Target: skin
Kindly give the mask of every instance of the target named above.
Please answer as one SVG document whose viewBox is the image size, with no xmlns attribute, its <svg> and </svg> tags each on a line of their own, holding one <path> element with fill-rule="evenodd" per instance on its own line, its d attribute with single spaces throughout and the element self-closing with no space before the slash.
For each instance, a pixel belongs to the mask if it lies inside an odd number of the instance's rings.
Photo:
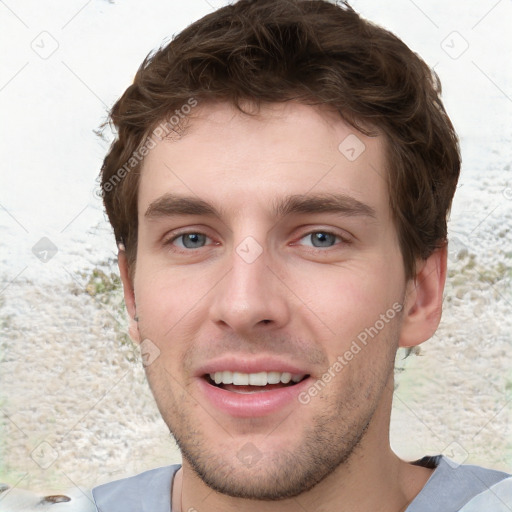
<svg viewBox="0 0 512 512">
<path fill-rule="evenodd" d="M 435 251 L 427 260 L 418 262 L 417 275 L 407 281 L 388 198 L 384 136 L 365 137 L 326 109 L 293 103 L 264 105 L 257 116 L 248 116 L 223 103 L 198 106 L 182 137 L 160 141 L 143 163 L 138 200 L 138 246 L 133 280 L 123 250 L 118 255 L 128 311 L 134 319 L 129 330 L 134 340 L 158 347 L 158 356 L 146 368 L 147 378 L 162 416 L 180 446 L 184 460 L 173 485 L 172 510 L 242 510 L 390 511 L 404 510 L 428 480 L 431 470 L 414 466 L 398 458 L 390 449 L 389 434 L 395 352 L 398 346 L 415 346 L 432 336 L 439 323 L 446 267 L 446 248 Z M 241 358 L 275 356 L 301 368 L 316 382 L 349 347 L 353 341 L 398 302 L 403 308 L 306 405 L 295 400 L 273 414 L 254 418 L 236 418 L 216 408 L 201 391 L 197 369 L 212 359 L 229 354 Z M 271 205 L 289 195 L 308 196 L 338 194 L 366 205 L 372 214 L 311 211 L 275 216 Z M 198 198 L 219 209 L 220 217 L 202 213 L 169 215 L 154 206 L 168 194 Z M 352 133 L 366 145 L 360 157 L 350 162 L 337 147 Z M 250 236 L 258 243 L 262 253 L 250 264 L 235 250 Z M 258 461 L 249 467 L 237 456 L 247 445 L 257 453 Z M 180 235 L 187 233 L 205 234 L 193 239 L 193 249 Z"/>
</svg>

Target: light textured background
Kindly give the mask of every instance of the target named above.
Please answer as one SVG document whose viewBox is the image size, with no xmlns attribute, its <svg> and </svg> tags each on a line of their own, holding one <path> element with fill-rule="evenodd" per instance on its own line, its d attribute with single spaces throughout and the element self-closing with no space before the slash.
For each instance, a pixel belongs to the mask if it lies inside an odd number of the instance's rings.
<svg viewBox="0 0 512 512">
<path fill-rule="evenodd" d="M 92 485 L 179 460 L 179 455 L 153 402 L 140 364 L 129 345 L 120 345 L 117 333 L 126 327 L 119 295 L 87 295 L 88 276 L 93 268 L 113 269 L 114 243 L 95 192 L 95 180 L 108 144 L 93 132 L 105 118 L 106 111 L 130 83 L 143 56 L 191 22 L 226 2 L 207 0 L 168 1 L 106 0 L 0 0 L 0 148 L 1 152 L 0 223 L 0 480 L 22 488 L 59 490 Z M 365 16 L 396 33 L 438 72 L 443 83 L 445 104 L 461 137 L 464 165 L 451 220 L 450 274 L 443 322 L 436 336 L 422 347 L 421 356 L 396 361 L 400 368 L 392 420 L 392 446 L 407 460 L 442 452 L 457 460 L 512 470 L 512 292 L 512 187 L 510 122 L 512 111 L 512 43 L 508 20 L 512 19 L 512 4 L 507 0 L 414 0 L 356 0 L 351 4 Z M 49 238 L 59 251 L 44 263 L 31 250 L 43 236 Z"/>
</svg>

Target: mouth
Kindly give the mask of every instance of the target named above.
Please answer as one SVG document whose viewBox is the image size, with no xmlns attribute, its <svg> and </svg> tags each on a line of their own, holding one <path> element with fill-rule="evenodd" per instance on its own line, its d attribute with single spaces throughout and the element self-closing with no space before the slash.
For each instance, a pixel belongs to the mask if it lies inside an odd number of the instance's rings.
<svg viewBox="0 0 512 512">
<path fill-rule="evenodd" d="M 280 372 L 275 370 L 261 371 L 261 365 L 251 372 L 236 371 L 223 369 L 217 370 L 220 365 L 216 364 L 216 368 L 210 368 L 198 375 L 199 390 L 206 401 L 217 412 L 233 418 L 253 418 L 274 417 L 278 415 L 288 414 L 291 409 L 300 407 L 299 396 L 311 383 L 312 379 L 310 374 L 301 372 L 298 368 L 282 368 Z M 282 371 L 287 369 L 292 371 Z"/>
<path fill-rule="evenodd" d="M 251 394 L 265 392 L 269 392 L 274 390 L 292 387 L 300 383 L 310 376 L 307 374 L 293 374 L 288 372 L 270 371 L 263 371 L 255 373 L 247 373 L 225 370 L 207 374 L 206 373 L 203 377 L 209 384 L 223 390 L 230 392 L 244 394 Z"/>
</svg>

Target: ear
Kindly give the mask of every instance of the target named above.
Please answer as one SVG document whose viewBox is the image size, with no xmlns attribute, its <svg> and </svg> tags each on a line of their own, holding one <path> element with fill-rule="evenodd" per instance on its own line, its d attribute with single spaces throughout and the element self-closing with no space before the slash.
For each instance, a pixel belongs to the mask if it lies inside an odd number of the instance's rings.
<svg viewBox="0 0 512 512">
<path fill-rule="evenodd" d="M 124 294 L 124 298 L 129 317 L 129 333 L 130 337 L 134 343 L 139 344 L 141 343 L 140 335 L 136 318 L 136 304 L 133 284 L 130 277 L 129 266 L 125 250 L 120 247 L 118 254 L 118 264 L 123 285 Z"/>
<path fill-rule="evenodd" d="M 417 271 L 415 277 L 409 281 L 404 306 L 404 313 L 399 346 L 404 347 L 409 347 L 417 345 L 431 338 L 439 326 L 442 310 L 443 295 L 446 277 L 447 261 L 447 243 L 441 248 L 435 250 L 429 258 L 418 263 Z"/>
</svg>

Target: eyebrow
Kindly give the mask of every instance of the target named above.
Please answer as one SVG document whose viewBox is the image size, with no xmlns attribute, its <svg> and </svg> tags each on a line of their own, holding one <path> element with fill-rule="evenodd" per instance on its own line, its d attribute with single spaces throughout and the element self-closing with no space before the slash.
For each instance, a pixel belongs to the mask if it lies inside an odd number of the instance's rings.
<svg viewBox="0 0 512 512">
<path fill-rule="evenodd" d="M 348 195 L 342 194 L 318 194 L 306 195 L 292 195 L 275 202 L 273 212 L 275 217 L 282 217 L 292 214 L 303 214 L 328 213 L 341 214 L 345 216 L 365 216 L 375 218 L 377 213 L 374 208 Z"/>
<path fill-rule="evenodd" d="M 301 214 L 332 213 L 347 216 L 363 216 L 375 218 L 377 213 L 374 208 L 348 195 L 342 194 L 306 194 L 302 195 L 291 195 L 272 202 L 272 215 L 276 218 L 281 218 L 291 214 Z M 171 194 L 165 194 L 151 203 L 145 213 L 145 217 L 149 219 L 186 215 L 208 216 L 222 218 L 223 213 L 209 203 L 196 197 Z"/>
<path fill-rule="evenodd" d="M 210 204 L 198 198 L 190 196 L 181 196 L 173 194 L 165 194 L 154 201 L 150 204 L 145 213 L 145 217 L 149 219 L 154 219 L 162 217 L 178 216 L 183 215 L 193 215 L 214 216 L 221 217 L 220 212 Z"/>
</svg>

